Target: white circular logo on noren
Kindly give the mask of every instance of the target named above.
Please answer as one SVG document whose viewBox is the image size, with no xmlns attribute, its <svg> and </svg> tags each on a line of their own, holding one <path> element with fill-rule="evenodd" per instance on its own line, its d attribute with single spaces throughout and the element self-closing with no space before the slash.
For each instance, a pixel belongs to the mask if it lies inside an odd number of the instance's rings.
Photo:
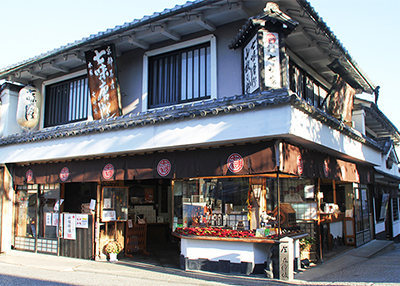
<svg viewBox="0 0 400 286">
<path fill-rule="evenodd" d="M 160 160 L 157 166 L 157 171 L 160 176 L 164 177 L 166 176 L 170 173 L 171 169 L 171 164 L 169 160 L 167 159 L 164 159 Z"/>
<path fill-rule="evenodd" d="M 103 169 L 102 174 L 105 179 L 107 179 L 107 180 L 112 178 L 114 174 L 114 166 L 110 163 L 106 165 L 105 166 Z"/>
<path fill-rule="evenodd" d="M 297 162 L 298 174 L 301 175 L 303 174 L 303 161 L 301 155 L 298 155 L 297 160 Z"/>
<path fill-rule="evenodd" d="M 61 181 L 64 182 L 68 179 L 69 175 L 69 171 L 68 167 L 63 167 L 61 171 L 60 170 L 60 174 L 59 176 Z"/>
<path fill-rule="evenodd" d="M 26 173 L 26 180 L 27 182 L 31 182 L 33 179 L 33 172 L 30 168 Z"/>
<path fill-rule="evenodd" d="M 230 155 L 227 160 L 228 169 L 233 173 L 237 173 L 237 172 L 241 171 L 244 165 L 244 161 L 242 156 L 241 155 L 237 153 L 234 153 Z"/>
</svg>

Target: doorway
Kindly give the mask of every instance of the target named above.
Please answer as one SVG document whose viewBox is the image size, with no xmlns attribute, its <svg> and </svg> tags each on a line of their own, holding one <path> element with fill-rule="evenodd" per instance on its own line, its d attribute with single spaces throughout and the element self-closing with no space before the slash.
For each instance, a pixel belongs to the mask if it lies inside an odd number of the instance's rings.
<svg viewBox="0 0 400 286">
<path fill-rule="evenodd" d="M 15 195 L 15 219 L 14 248 L 24 250 L 56 254 L 58 253 L 58 238 L 59 216 L 59 207 L 60 189 L 58 184 L 47 184 L 43 185 L 28 185 L 18 186 Z"/>
<path fill-rule="evenodd" d="M 370 223 L 372 218 L 369 201 L 369 194 L 367 186 L 359 186 L 354 188 L 355 199 L 354 202 L 354 214 L 356 234 L 356 246 L 360 246 L 370 241 L 371 241 L 371 227 Z"/>
</svg>

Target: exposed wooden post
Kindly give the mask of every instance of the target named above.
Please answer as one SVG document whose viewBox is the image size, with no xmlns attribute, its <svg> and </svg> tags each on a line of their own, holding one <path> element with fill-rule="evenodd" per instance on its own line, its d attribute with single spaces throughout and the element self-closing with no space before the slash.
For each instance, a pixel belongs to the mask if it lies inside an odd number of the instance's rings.
<svg viewBox="0 0 400 286">
<path fill-rule="evenodd" d="M 100 183 L 98 183 L 97 188 L 97 194 L 96 198 L 97 202 L 96 207 L 96 213 L 95 232 L 95 258 L 98 259 L 100 258 L 101 251 L 100 250 L 100 219 L 101 195 L 101 187 Z"/>
<path fill-rule="evenodd" d="M 336 182 L 337 181 L 333 180 L 333 203 L 336 204 L 337 204 L 336 191 Z"/>
<path fill-rule="evenodd" d="M 322 246 L 322 240 L 321 221 L 320 217 L 321 203 L 321 199 L 320 195 L 321 189 L 321 180 L 322 179 L 318 178 L 317 193 L 317 232 L 318 250 L 318 254 L 320 261 L 323 261 Z"/>
</svg>

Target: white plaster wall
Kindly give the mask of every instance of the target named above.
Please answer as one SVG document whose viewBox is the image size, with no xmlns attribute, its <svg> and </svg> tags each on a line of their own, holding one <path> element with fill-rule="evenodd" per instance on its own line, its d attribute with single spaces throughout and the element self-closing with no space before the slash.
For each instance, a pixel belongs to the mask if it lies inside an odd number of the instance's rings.
<svg viewBox="0 0 400 286">
<path fill-rule="evenodd" d="M 365 127 L 365 111 L 363 110 L 359 110 L 357 111 L 353 111 L 352 116 L 352 120 L 354 124 L 354 126 L 353 127 L 360 132 L 365 135 L 366 134 Z"/>
<path fill-rule="evenodd" d="M 250 262 L 257 264 L 261 264 L 268 260 L 270 245 L 268 244 L 258 244 L 243 242 L 214 241 L 206 240 L 202 240 L 184 239 L 181 240 L 181 254 L 190 259 L 207 259 L 211 261 L 228 260 L 233 263 Z"/>
<path fill-rule="evenodd" d="M 360 142 L 342 134 L 340 131 L 336 130 L 309 116 L 300 110 L 293 108 L 292 111 L 292 116 L 290 128 L 290 134 L 300 137 L 304 139 L 337 151 L 357 159 L 370 162 L 374 164 L 381 164 L 380 152 L 365 145 Z"/>
<path fill-rule="evenodd" d="M 9 135 L 22 132 L 22 128 L 17 122 L 16 117 L 18 101 L 18 92 L 12 91 L 6 89 L 2 93 L 1 98 L 2 102 L 1 107 L 0 133 L 4 136 L 8 136 Z"/>
<path fill-rule="evenodd" d="M 4 146 L 0 155 L 0 163 L 31 162 L 42 160 L 48 160 L 74 158 L 78 157 L 146 151 L 193 146 L 200 146 L 250 140 L 260 138 L 276 137 L 282 134 L 287 134 L 289 122 L 285 118 L 289 118 L 290 106 L 274 108 L 275 109 L 261 109 L 249 112 L 231 113 L 226 115 L 210 116 L 198 119 L 176 120 L 164 123 L 114 131 L 64 138 Z M 275 120 L 280 117 L 284 120 Z"/>
<path fill-rule="evenodd" d="M 301 139 L 308 141 L 325 147 L 329 149 L 336 150 L 359 160 L 365 160 L 375 163 L 380 156 L 378 152 L 326 126 L 298 110 L 287 105 L 270 108 L 260 108 L 249 111 L 235 112 L 215 116 L 209 115 L 204 118 L 196 119 L 174 120 L 163 123 L 138 127 L 85 135 L 34 142 L 4 146 L 0 155 L 0 163 L 33 162 L 37 161 L 63 159 L 112 154 L 121 154 L 133 152 L 153 151 L 157 150 L 215 145 L 236 142 L 244 142 L 262 139 L 268 139 L 292 136 L 293 141 Z"/>
</svg>

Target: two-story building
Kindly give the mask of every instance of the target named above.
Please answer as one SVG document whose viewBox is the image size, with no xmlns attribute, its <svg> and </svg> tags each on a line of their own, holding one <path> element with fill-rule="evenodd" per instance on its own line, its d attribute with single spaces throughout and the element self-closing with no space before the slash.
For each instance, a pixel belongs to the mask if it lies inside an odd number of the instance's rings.
<svg viewBox="0 0 400 286">
<path fill-rule="evenodd" d="M 400 234 L 398 201 L 399 173 L 395 146 L 399 144 L 400 133 L 377 107 L 378 87 L 371 81 L 306 0 L 249 1 L 199 0 L 174 7 L 97 34 L 0 70 L 0 79 L 7 80 L 1 87 L 0 157 L 2 186 L 1 223 L 1 252 L 7 252 L 10 248 L 98 260 L 105 255 L 105 247 L 110 239 L 121 241 L 126 256 L 168 240 L 171 232 L 179 228 L 209 227 L 234 230 L 274 229 L 280 237 L 300 229 L 316 239 L 319 258 L 336 243 L 359 246 L 373 239 L 392 239 Z M 261 254 L 260 243 L 245 242 L 216 251 L 209 241 L 184 239 L 181 243 L 182 267 L 249 273 L 262 270 L 271 258 L 271 253 Z M 371 95 L 372 100 L 361 99 L 366 94 Z M 243 258 L 251 252 L 252 259 Z"/>
</svg>

